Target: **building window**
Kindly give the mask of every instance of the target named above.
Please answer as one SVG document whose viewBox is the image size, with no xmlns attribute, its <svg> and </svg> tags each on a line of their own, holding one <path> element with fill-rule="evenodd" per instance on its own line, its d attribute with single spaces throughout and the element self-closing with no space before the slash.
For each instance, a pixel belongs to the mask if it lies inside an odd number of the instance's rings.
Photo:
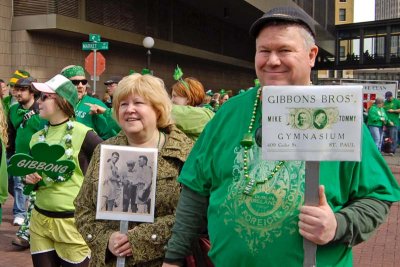
<svg viewBox="0 0 400 267">
<path fill-rule="evenodd" d="M 346 9 L 339 9 L 339 21 L 346 21 Z"/>
<path fill-rule="evenodd" d="M 341 60 L 345 60 L 346 55 L 345 54 L 345 49 L 346 51 L 345 46 L 340 46 L 339 51 L 339 55 L 341 59 Z"/>
<path fill-rule="evenodd" d="M 341 0 L 338 2 L 346 2 L 346 0 Z"/>
</svg>

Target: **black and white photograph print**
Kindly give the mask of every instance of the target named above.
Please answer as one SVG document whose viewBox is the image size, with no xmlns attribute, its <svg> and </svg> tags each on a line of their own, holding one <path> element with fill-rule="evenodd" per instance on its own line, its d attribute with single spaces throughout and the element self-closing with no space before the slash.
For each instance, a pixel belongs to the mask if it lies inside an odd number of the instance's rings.
<svg viewBox="0 0 400 267">
<path fill-rule="evenodd" d="M 100 166 L 97 205 L 96 219 L 120 220 L 142 222 L 154 222 L 155 193 L 157 169 L 157 149 L 151 148 L 140 148 L 127 146 L 101 145 L 100 152 Z"/>
</svg>

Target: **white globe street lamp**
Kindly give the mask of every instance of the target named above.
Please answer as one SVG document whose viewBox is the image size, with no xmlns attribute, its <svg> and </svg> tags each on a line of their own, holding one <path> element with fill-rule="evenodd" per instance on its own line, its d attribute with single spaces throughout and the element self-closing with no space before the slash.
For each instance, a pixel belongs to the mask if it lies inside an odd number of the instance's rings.
<svg viewBox="0 0 400 267">
<path fill-rule="evenodd" d="M 143 40 L 143 46 L 148 49 L 147 52 L 147 69 L 150 70 L 151 53 L 150 49 L 154 46 L 154 39 L 151 37 L 145 37 Z"/>
</svg>

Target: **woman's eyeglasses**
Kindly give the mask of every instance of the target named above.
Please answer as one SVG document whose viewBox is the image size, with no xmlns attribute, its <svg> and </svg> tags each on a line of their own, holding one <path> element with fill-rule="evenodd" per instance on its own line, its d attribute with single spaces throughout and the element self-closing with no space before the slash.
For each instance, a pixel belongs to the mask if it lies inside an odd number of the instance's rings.
<svg viewBox="0 0 400 267">
<path fill-rule="evenodd" d="M 77 86 L 81 83 L 83 85 L 85 85 L 89 82 L 85 79 L 81 80 L 71 80 L 72 83 L 76 86 Z"/>
<path fill-rule="evenodd" d="M 41 93 L 40 97 L 38 98 L 43 102 L 47 99 L 55 99 L 56 95 L 55 94 L 51 94 Z"/>
</svg>

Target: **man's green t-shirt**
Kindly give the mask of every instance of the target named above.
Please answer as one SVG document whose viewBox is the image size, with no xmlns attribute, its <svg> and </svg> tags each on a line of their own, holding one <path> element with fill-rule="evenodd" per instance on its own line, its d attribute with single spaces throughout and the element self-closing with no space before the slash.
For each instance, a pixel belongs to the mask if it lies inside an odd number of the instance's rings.
<svg viewBox="0 0 400 267">
<path fill-rule="evenodd" d="M 29 154 L 30 150 L 29 144 L 32 136 L 34 134 L 40 130 L 43 129 L 47 122 L 46 120 L 40 118 L 37 108 L 37 103 L 33 103 L 35 107 L 31 107 L 31 109 L 23 109 L 19 104 L 10 106 L 9 115 L 12 126 L 9 127 L 14 127 L 16 133 L 15 140 L 10 140 L 15 142 L 15 153 L 24 153 Z"/>
<path fill-rule="evenodd" d="M 86 103 L 99 105 L 104 108 L 108 109 L 104 103 L 98 99 L 85 95 L 78 103 L 75 109 L 76 122 L 77 121 L 91 128 L 104 140 L 105 140 L 116 135 L 118 132 L 113 131 L 113 130 L 109 125 L 108 119 L 111 119 L 103 114 L 96 114 L 94 115 L 90 114 L 90 106 L 86 105 Z"/>
<path fill-rule="evenodd" d="M 5 115 L 7 116 L 9 112 L 11 106 L 16 105 L 14 104 L 18 104 L 18 102 L 10 95 L 7 96 L 2 99 L 4 111 Z"/>
<path fill-rule="evenodd" d="M 212 246 L 209 255 L 215 266 L 303 266 L 303 237 L 299 234 L 298 223 L 299 208 L 304 204 L 305 170 L 305 161 L 286 161 L 273 178 L 262 184 L 258 184 L 252 197 L 242 194 L 247 181 L 243 176 L 243 162 L 244 152 L 240 142 L 247 131 L 252 115 L 253 104 L 256 96 L 256 90 L 252 89 L 232 99 L 223 105 L 206 127 L 193 149 L 180 174 L 179 181 L 191 189 L 205 196 L 209 196 L 208 217 L 208 229 Z M 366 126 L 363 130 L 362 162 L 320 162 L 320 183 L 325 185 L 327 200 L 333 210 L 338 211 L 352 199 L 373 197 L 381 200 L 394 201 L 400 200 L 400 189 L 389 168 L 376 148 Z M 352 266 L 352 249 L 344 244 L 330 244 L 323 246 L 319 246 L 317 252 L 317 266 Z M 249 152 L 249 172 L 252 177 L 267 177 L 277 165 L 279 161 L 265 161 L 261 159 L 261 148 L 255 145 Z M 253 132 L 260 126 L 261 108 L 259 107 L 257 113 Z"/>
<path fill-rule="evenodd" d="M 400 100 L 393 97 L 391 101 L 386 100 L 384 103 L 384 109 L 385 109 L 389 120 L 393 122 L 395 126 L 400 126 L 399 113 L 392 112 L 388 112 L 387 110 L 391 109 L 394 110 L 400 109 Z"/>
</svg>

